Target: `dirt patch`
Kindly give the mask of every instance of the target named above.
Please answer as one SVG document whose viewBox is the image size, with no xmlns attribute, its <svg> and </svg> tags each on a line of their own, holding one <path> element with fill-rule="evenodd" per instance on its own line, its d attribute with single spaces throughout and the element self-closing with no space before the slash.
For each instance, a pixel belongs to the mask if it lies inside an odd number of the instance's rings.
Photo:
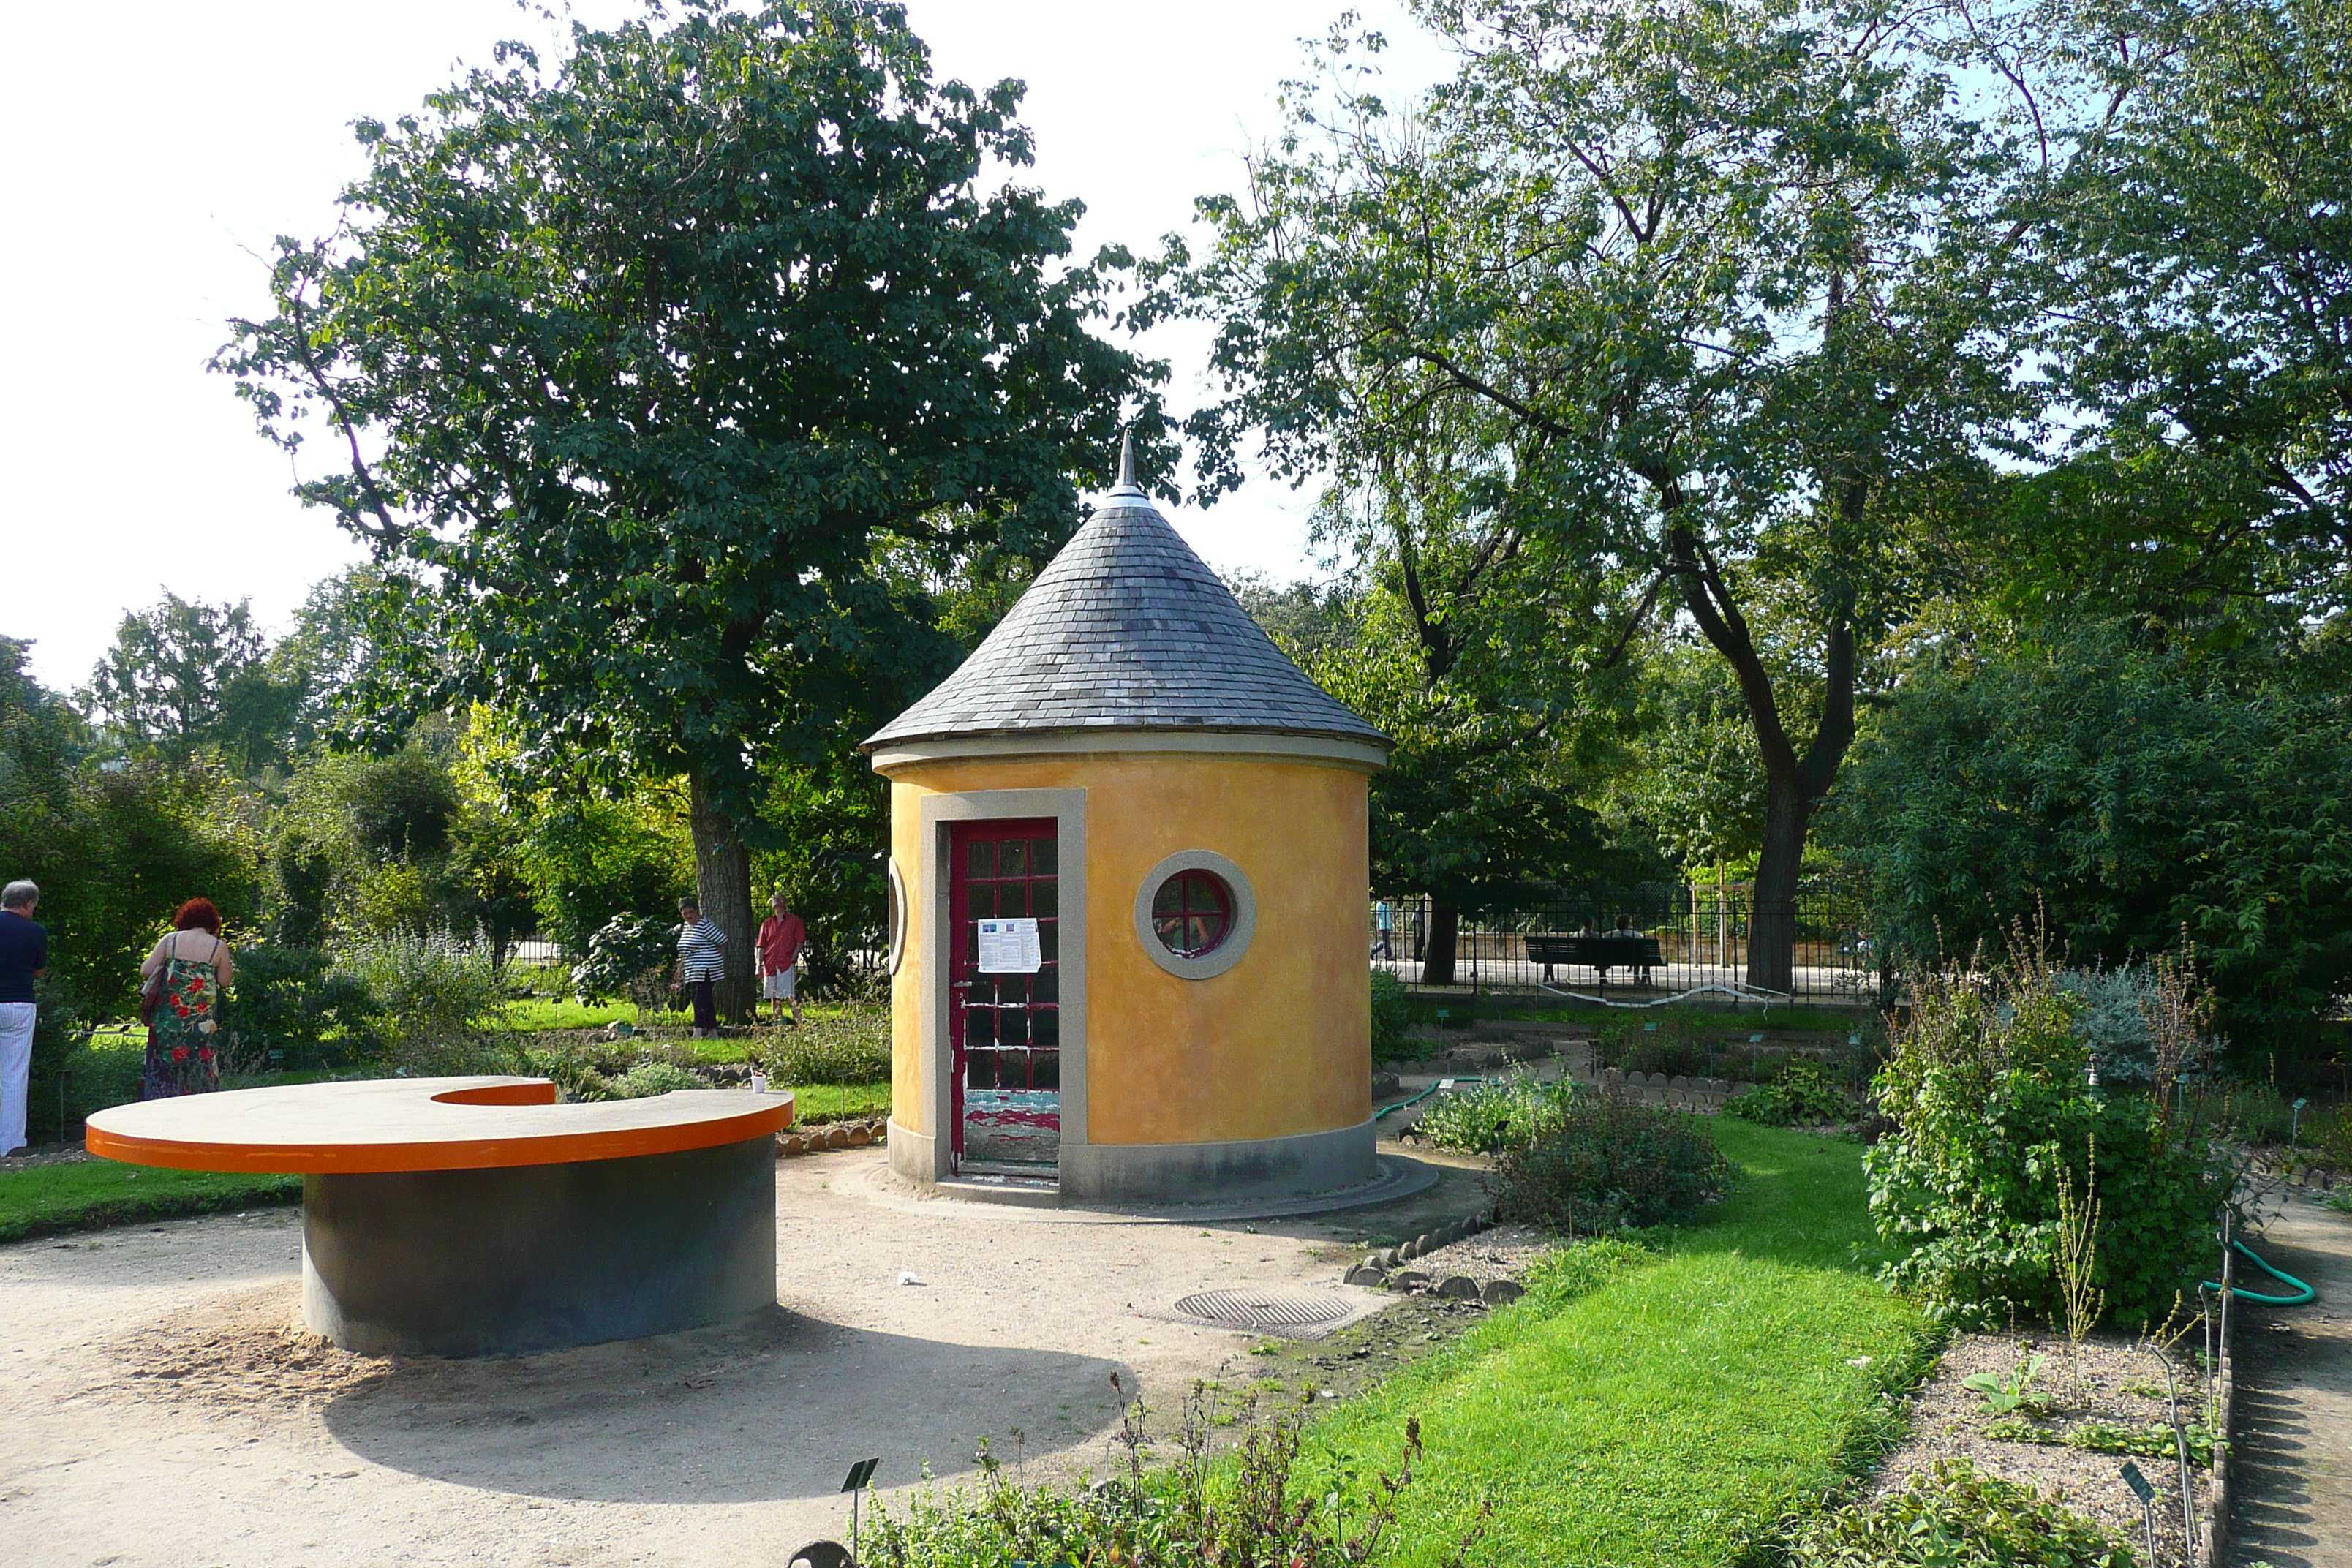
<svg viewBox="0 0 2352 1568">
<path fill-rule="evenodd" d="M 1958 1334 L 1912 1403 L 1910 1437 L 1888 1458 L 1867 1494 L 1874 1499 L 1896 1489 L 1939 1460 L 1965 1459 L 1982 1472 L 2059 1496 L 2069 1508 L 2098 1522 L 2144 1555 L 2147 1535 L 2141 1504 L 2122 1476 L 2128 1459 L 2154 1487 L 2158 1562 L 2180 1562 L 2184 1537 L 2178 1458 L 2094 1451 L 2064 1445 L 2063 1438 L 2092 1423 L 2142 1431 L 2168 1425 L 2165 1360 L 2139 1342 L 2102 1335 L 2084 1344 L 2078 1389 L 2063 1339 L 2027 1334 Z M 2021 1367 L 2038 1353 L 2044 1361 L 2025 1388 L 2026 1407 L 2004 1415 L 1990 1409 L 1985 1394 L 1965 1386 L 1964 1379 L 1979 1374 L 2013 1381 Z M 2182 1369 L 2195 1352 L 2184 1342 L 2175 1362 L 2183 1421 L 2198 1420 L 2201 1390 L 2194 1373 Z M 2210 1469 L 2196 1465 L 2190 1471 L 2200 1509 L 2212 1480 Z M 2022 1441 L 1994 1435 L 2001 1429 L 2035 1433 L 2048 1441 Z"/>
<path fill-rule="evenodd" d="M 198 1403 L 215 1407 L 266 1405 L 303 1407 L 365 1388 L 392 1375 L 394 1362 L 344 1352 L 301 1326 L 299 1291 L 282 1285 L 215 1297 L 186 1314 L 115 1339 L 103 1347 L 120 1372 L 100 1387 L 137 1399 Z"/>
</svg>

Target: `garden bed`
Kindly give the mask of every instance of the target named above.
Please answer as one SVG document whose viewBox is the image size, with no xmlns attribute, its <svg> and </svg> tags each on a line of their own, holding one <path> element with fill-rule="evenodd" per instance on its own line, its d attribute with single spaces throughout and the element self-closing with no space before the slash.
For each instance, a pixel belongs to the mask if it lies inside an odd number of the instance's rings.
<svg viewBox="0 0 2352 1568">
<path fill-rule="evenodd" d="M 1870 1489 L 1873 1499 L 1892 1493 L 1940 1461 L 1965 1459 L 1980 1472 L 2049 1493 L 2144 1554 L 2147 1537 L 2141 1503 L 2122 1476 L 2128 1459 L 2155 1489 L 2158 1561 L 2184 1562 L 2180 1472 L 2169 1423 L 2165 1363 L 2145 1342 L 2105 1333 L 2084 1342 L 2078 1398 L 2063 1336 L 2000 1333 L 1957 1335 L 1911 1405 L 1910 1436 L 1888 1458 Z M 2043 1364 L 2024 1393 L 2026 1408 L 2001 1413 L 1988 1408 L 1988 1394 L 1966 1384 L 1969 1377 L 2014 1383 L 2019 1369 L 2039 1355 Z M 2200 1380 L 2185 1357 L 2175 1359 L 2182 1418 L 2202 1436 Z M 2193 1506 L 2203 1514 L 2216 1477 L 2210 1464 L 2192 1465 Z M 2155 1452 L 2107 1452 L 2137 1444 Z"/>
</svg>

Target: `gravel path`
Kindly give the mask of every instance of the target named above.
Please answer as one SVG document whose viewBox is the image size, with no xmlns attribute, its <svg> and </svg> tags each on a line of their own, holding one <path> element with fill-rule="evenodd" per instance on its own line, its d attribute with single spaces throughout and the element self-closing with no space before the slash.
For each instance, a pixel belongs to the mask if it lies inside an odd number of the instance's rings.
<svg viewBox="0 0 2352 1568">
<path fill-rule="evenodd" d="M 778 1166 L 781 1310 L 739 1325 L 510 1361 L 379 1360 L 337 1352 L 295 1329 L 299 1211 L 274 1209 L 0 1246 L 0 1561 L 9 1567 L 341 1568 L 383 1564 L 696 1564 L 699 1568 L 775 1568 L 792 1547 L 845 1527 L 841 1478 L 853 1459 L 881 1456 L 879 1483 L 903 1493 L 923 1472 L 966 1477 L 982 1438 L 1035 1479 L 1107 1466 L 1113 1373 L 1155 1405 L 1173 1405 L 1195 1378 L 1248 1381 L 1259 1336 L 1168 1321 L 1166 1311 L 1188 1292 L 1223 1286 L 1329 1293 L 1365 1227 L 1399 1222 L 1376 1211 L 1257 1226 L 1074 1223 L 970 1204 L 897 1206 L 870 1197 L 881 1152 L 858 1149 L 786 1161 Z"/>
<path fill-rule="evenodd" d="M 2352 1217 L 2331 1212 L 2308 1196 L 2297 1194 L 2271 1200 L 2263 1237 L 2252 1244 L 2264 1258 L 2316 1288 L 2319 1300 L 2305 1307 L 2275 1310 L 2242 1302 L 2237 1334 L 2237 1462 L 2232 1479 L 2231 1561 L 2240 1564 L 2270 1563 L 2278 1568 L 2352 1568 Z"/>
</svg>

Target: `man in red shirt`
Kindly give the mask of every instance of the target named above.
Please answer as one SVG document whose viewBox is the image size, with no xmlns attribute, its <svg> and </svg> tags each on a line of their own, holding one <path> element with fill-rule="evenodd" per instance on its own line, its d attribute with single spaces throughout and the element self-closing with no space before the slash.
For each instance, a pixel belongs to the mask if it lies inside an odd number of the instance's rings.
<svg viewBox="0 0 2352 1568">
<path fill-rule="evenodd" d="M 793 1026 L 799 1022 L 796 986 L 798 959 L 807 938 L 803 920 L 790 910 L 786 895 L 779 890 L 772 900 L 772 915 L 761 924 L 757 939 L 763 994 L 771 1003 L 771 1024 L 781 1022 L 785 1006 L 789 1004 Z"/>
</svg>

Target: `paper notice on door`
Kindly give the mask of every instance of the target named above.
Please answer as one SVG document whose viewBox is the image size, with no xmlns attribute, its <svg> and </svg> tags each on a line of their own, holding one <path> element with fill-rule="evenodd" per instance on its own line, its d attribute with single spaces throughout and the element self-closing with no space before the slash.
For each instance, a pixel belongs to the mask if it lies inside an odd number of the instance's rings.
<svg viewBox="0 0 2352 1568">
<path fill-rule="evenodd" d="M 985 973 L 1035 973 L 1042 964 L 1037 920 L 1033 917 L 978 921 L 978 972 Z"/>
</svg>

